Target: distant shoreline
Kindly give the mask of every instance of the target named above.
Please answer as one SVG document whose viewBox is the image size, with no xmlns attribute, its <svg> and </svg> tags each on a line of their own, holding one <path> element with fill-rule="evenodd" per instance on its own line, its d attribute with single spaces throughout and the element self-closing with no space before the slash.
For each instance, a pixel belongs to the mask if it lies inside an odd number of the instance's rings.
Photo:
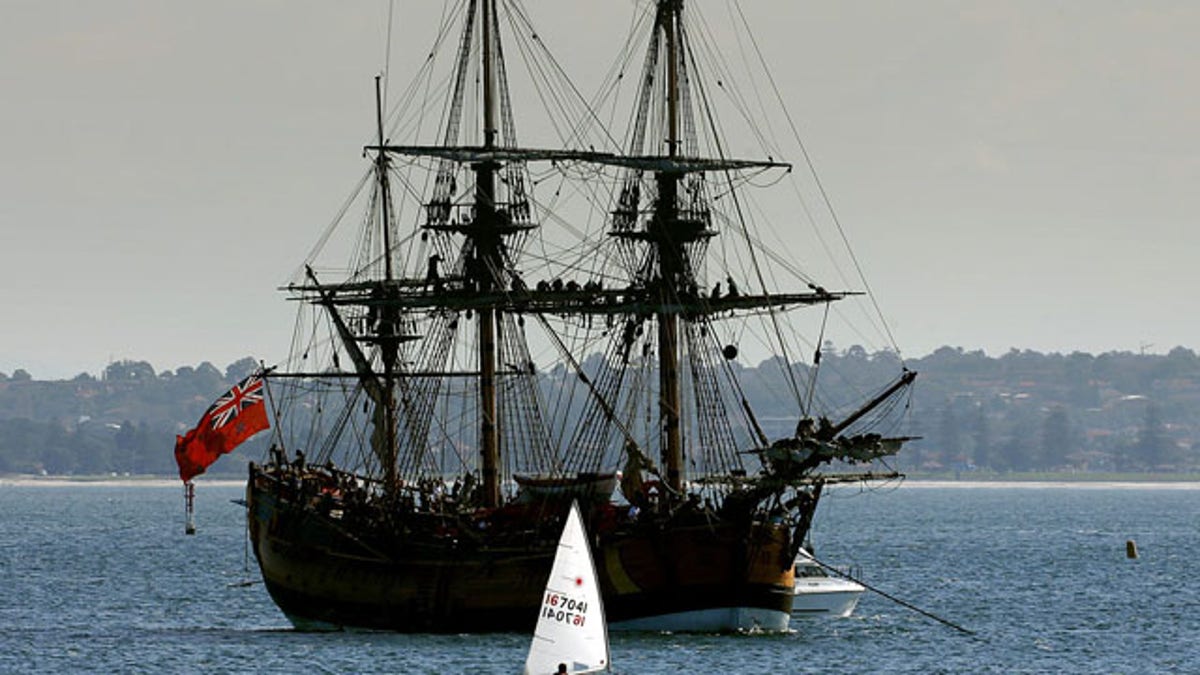
<svg viewBox="0 0 1200 675">
<path fill-rule="evenodd" d="M 948 480 L 906 479 L 900 483 L 899 488 L 907 487 L 916 489 L 939 488 L 1006 489 L 1046 489 L 1061 488 L 1084 489 L 1152 489 L 1175 490 L 1200 490 L 1200 481 L 1194 480 L 1169 481 L 1165 480 L 1067 480 L 1040 479 L 1034 480 Z"/>
<path fill-rule="evenodd" d="M 887 483 L 889 487 L 921 489 L 939 488 L 1020 489 L 1074 488 L 1083 489 L 1145 489 L 1200 490 L 1200 478 L 1185 473 L 1176 479 L 1160 474 L 1140 478 L 1135 475 L 1101 475 L 1089 477 L 1066 473 L 1061 477 L 1043 474 L 1035 478 L 977 479 L 965 480 L 913 477 Z M 27 474 L 0 474 L 0 487 L 71 487 L 86 486 L 109 487 L 183 487 L 177 478 L 162 476 L 42 476 Z M 240 487 L 245 485 L 245 479 L 200 477 L 196 482 L 197 488 L 214 487 Z"/>
<path fill-rule="evenodd" d="M 162 476 L 42 476 L 27 474 L 0 474 L 0 487 L 74 487 L 83 486 L 112 487 L 177 487 L 182 488 L 183 484 L 179 479 Z M 208 479 L 201 478 L 196 481 L 197 488 L 215 487 L 245 486 L 245 480 L 220 478 Z"/>
</svg>

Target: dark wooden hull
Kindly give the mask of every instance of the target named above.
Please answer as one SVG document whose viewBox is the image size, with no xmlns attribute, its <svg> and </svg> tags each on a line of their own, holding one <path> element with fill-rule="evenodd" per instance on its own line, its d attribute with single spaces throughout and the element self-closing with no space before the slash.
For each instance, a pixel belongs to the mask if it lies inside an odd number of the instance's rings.
<svg viewBox="0 0 1200 675">
<path fill-rule="evenodd" d="M 456 632 L 531 631 L 553 558 L 554 544 L 532 541 L 523 546 L 414 546 L 386 552 L 342 523 L 286 497 L 252 473 L 247 493 L 251 541 L 270 596 L 297 627 L 314 629 L 351 627 L 411 632 Z M 792 569 L 786 528 L 756 521 L 741 527 L 719 520 L 709 523 L 652 523 L 599 536 L 593 547 L 609 622 L 612 627 L 645 630 L 785 630 L 792 603 Z"/>
</svg>

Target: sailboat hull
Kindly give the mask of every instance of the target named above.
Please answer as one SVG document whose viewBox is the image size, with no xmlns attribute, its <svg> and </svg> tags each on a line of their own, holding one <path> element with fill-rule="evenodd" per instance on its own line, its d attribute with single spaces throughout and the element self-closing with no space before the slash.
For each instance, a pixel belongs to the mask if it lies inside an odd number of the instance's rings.
<svg viewBox="0 0 1200 675">
<path fill-rule="evenodd" d="M 252 475 L 247 492 L 251 541 L 269 594 L 291 622 L 299 629 L 367 628 L 407 632 L 487 632 L 532 630 L 554 555 L 554 543 L 533 543 L 523 548 L 464 547 L 454 550 L 415 546 L 410 550 L 385 552 L 373 546 L 369 538 L 355 534 L 349 524 L 284 495 L 271 476 L 261 473 Z M 725 631 L 786 629 L 792 601 L 792 574 L 787 551 L 788 531 L 778 526 L 755 523 L 748 530 L 717 521 L 711 524 L 650 525 L 630 531 L 601 534 L 593 545 L 608 621 L 615 630 Z"/>
</svg>

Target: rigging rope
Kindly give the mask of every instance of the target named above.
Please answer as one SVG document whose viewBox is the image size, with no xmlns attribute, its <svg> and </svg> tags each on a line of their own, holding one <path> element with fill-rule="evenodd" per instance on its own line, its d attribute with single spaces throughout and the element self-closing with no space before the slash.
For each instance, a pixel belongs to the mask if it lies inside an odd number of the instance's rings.
<svg viewBox="0 0 1200 675">
<path fill-rule="evenodd" d="M 391 55 L 394 7 L 394 0 L 389 0 L 384 60 L 383 75 L 382 101 L 387 102 L 388 85 L 390 81 L 390 73 Z M 386 109 L 386 103 L 383 107 Z"/>
<path fill-rule="evenodd" d="M 768 288 L 738 194 L 734 188 L 734 173 L 727 170 L 724 174 L 730 188 L 729 194 L 733 201 L 740 233 L 746 241 L 751 263 L 759 286 L 766 295 Z M 778 313 L 772 308 L 768 308 L 767 313 L 772 325 L 775 337 L 777 338 L 782 358 L 784 374 L 792 391 L 794 398 L 802 408 L 802 414 L 808 414 L 803 408 L 804 400 L 795 373 L 790 367 L 790 357 L 778 318 Z M 721 142 L 715 117 L 713 113 L 712 103 L 702 80 L 698 79 L 697 83 L 700 101 L 707 123 L 714 134 L 713 140 L 718 157 L 722 159 L 726 158 L 725 148 Z M 697 68 L 696 55 L 689 40 L 684 42 L 686 56 L 691 62 L 693 68 Z"/>
<path fill-rule="evenodd" d="M 969 635 L 976 635 L 976 633 L 955 623 L 936 615 L 877 588 L 843 571 L 820 560 L 809 554 L 811 559 L 823 568 L 834 573 L 840 577 L 858 584 L 871 591 L 885 598 L 963 633 Z"/>
<path fill-rule="evenodd" d="M 816 170 L 806 146 L 803 142 L 789 110 L 783 103 L 783 97 L 762 53 L 754 34 L 748 30 L 752 44 L 775 95 L 779 102 L 794 138 L 799 146 L 810 174 L 813 178 L 823 201 L 828 210 L 850 258 L 865 288 L 887 336 L 897 354 L 901 354 L 898 344 L 885 318 L 856 255 L 853 250 L 835 209 Z M 739 4 L 736 10 L 743 23 L 748 29 L 749 24 Z"/>
</svg>

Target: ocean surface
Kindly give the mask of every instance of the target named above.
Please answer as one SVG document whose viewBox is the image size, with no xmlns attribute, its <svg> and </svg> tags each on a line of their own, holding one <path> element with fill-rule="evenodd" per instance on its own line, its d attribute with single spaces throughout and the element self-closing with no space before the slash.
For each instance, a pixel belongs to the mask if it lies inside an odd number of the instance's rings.
<svg viewBox="0 0 1200 675">
<path fill-rule="evenodd" d="M 874 593 L 864 595 L 854 616 L 846 619 L 795 619 L 791 633 L 777 635 L 614 634 L 611 655 L 617 673 L 988 672 L 1200 672 L 1200 485 L 1121 486 L 1063 485 L 962 487 L 910 484 L 868 491 L 843 487 L 826 494 L 813 527 L 817 557 L 829 563 L 860 565 L 866 583 L 976 633 L 967 635 Z M 0 480 L 0 673 L 308 673 L 518 673 L 523 664 L 530 636 L 521 634 L 441 636 L 368 632 L 302 633 L 294 631 L 268 598 L 246 544 L 240 486 L 200 482 L 197 487 L 197 535 L 185 536 L 182 487 L 161 485 L 99 484 L 35 485 Z M 1135 539 L 1141 558 L 1126 559 L 1125 542 Z"/>
</svg>

